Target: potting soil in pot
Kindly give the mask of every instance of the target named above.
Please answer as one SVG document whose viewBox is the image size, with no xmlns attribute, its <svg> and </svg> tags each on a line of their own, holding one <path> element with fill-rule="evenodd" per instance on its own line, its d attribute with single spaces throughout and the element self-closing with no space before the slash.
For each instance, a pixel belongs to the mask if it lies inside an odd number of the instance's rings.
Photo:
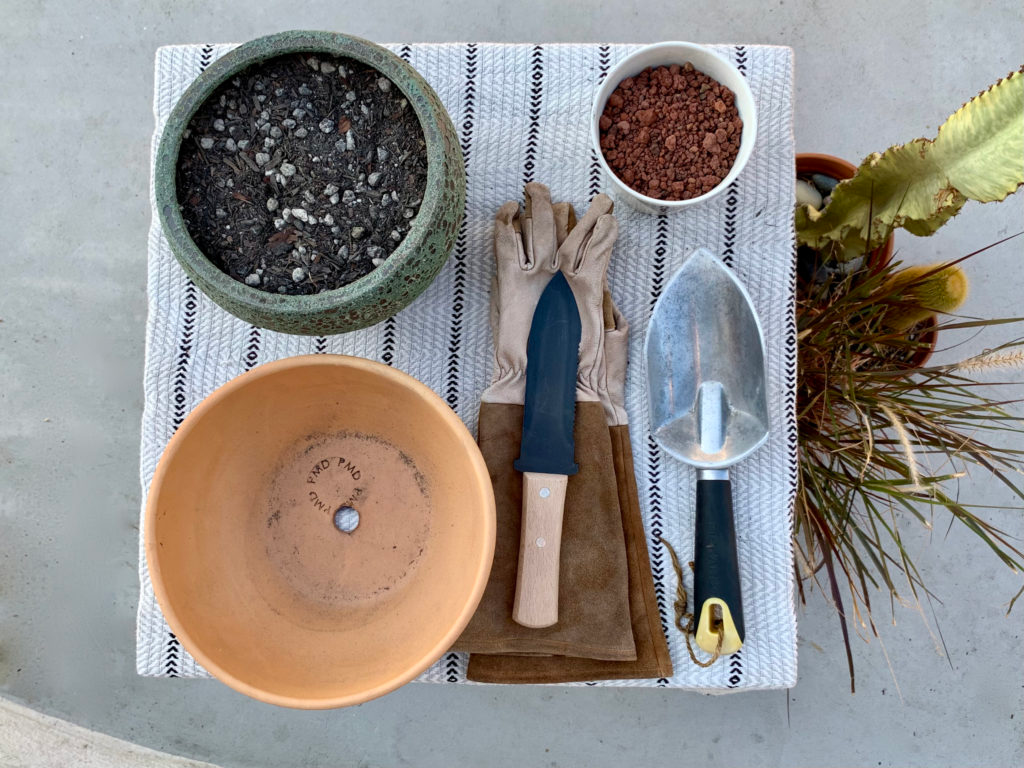
<svg viewBox="0 0 1024 768">
<path fill-rule="evenodd" d="M 257 289 L 284 294 L 312 294 L 346 285 L 380 266 L 406 236 L 422 200 L 427 172 L 425 143 L 417 117 L 400 90 L 378 71 L 352 59 L 294 54 L 274 58 L 242 72 L 216 90 L 191 119 L 180 148 L 176 181 L 178 198 L 190 236 L 209 259 L 228 275 Z"/>
</svg>

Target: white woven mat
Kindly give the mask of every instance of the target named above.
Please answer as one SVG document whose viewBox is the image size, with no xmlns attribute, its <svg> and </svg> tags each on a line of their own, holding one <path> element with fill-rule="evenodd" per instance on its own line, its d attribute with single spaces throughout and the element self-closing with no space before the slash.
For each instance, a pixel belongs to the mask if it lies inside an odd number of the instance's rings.
<svg viewBox="0 0 1024 768">
<path fill-rule="evenodd" d="M 794 278 L 792 204 L 794 198 L 793 85 L 792 51 L 782 46 L 714 46 L 748 77 L 758 106 L 759 130 L 753 156 L 736 183 L 710 203 L 674 216 L 648 216 L 619 204 L 620 235 L 610 269 L 611 290 L 632 327 L 627 404 L 630 417 L 637 478 L 661 612 L 676 673 L 672 679 L 600 682 L 596 685 L 677 687 L 712 690 L 792 687 L 796 680 L 796 633 L 790 536 L 796 479 Z M 520 198 L 525 181 L 548 183 L 554 199 L 572 201 L 580 212 L 605 185 L 588 144 L 588 117 L 593 91 L 611 67 L 636 46 L 573 45 L 434 44 L 389 46 L 417 69 L 438 92 L 456 126 L 467 164 L 467 214 L 453 253 L 435 282 L 405 311 L 373 328 L 334 337 L 292 337 L 255 328 L 222 311 L 186 278 L 166 244 L 154 209 L 148 252 L 148 316 L 140 476 L 145 493 L 165 444 L 189 411 L 218 386 L 255 365 L 293 355 L 330 352 L 362 356 L 396 366 L 435 389 L 475 432 L 479 397 L 491 374 L 488 298 L 492 267 L 491 240 L 493 214 L 504 201 Z M 733 470 L 734 503 L 747 632 L 743 650 L 703 670 L 690 662 L 681 636 L 671 623 L 675 577 L 661 535 L 674 544 L 683 563 L 692 560 L 693 471 L 659 452 L 649 434 L 641 352 L 643 336 L 654 300 L 688 251 L 705 245 L 736 269 L 754 297 L 766 332 L 771 434 L 767 444 Z M 140 542 L 141 595 L 137 631 L 137 670 L 145 676 L 207 676 L 169 630 L 156 603 Z M 161 47 L 156 54 L 154 154 L 162 127 L 178 97 L 202 70 L 234 45 Z M 465 682 L 466 656 L 449 652 L 420 678 L 432 682 Z"/>
</svg>

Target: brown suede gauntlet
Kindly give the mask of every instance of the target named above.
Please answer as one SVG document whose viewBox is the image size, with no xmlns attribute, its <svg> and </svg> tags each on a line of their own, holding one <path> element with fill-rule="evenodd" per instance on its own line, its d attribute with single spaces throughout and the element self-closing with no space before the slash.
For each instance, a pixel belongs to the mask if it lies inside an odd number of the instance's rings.
<svg viewBox="0 0 1024 768">
<path fill-rule="evenodd" d="M 511 619 L 517 574 L 522 496 L 522 475 L 512 467 L 519 453 L 524 408 L 519 405 L 488 403 L 481 404 L 478 441 L 489 470 L 495 493 L 497 522 L 495 555 L 490 578 L 478 609 L 454 649 L 472 651 L 471 667 L 477 654 L 561 654 L 609 660 L 628 660 L 636 657 L 629 616 L 628 577 L 625 546 L 612 463 L 612 446 L 603 408 L 599 402 L 577 402 L 575 430 L 577 473 L 569 478 L 563 519 L 559 589 L 559 621 L 549 628 L 533 629 L 519 625 Z"/>
</svg>

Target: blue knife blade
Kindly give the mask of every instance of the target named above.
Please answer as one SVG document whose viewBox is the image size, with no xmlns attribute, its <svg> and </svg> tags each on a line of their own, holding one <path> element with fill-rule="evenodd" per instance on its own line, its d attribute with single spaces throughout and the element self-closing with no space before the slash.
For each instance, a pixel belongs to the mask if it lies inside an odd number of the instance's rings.
<svg viewBox="0 0 1024 768">
<path fill-rule="evenodd" d="M 561 272 L 556 272 L 542 294 L 535 310 L 528 339 L 524 415 L 520 457 L 513 466 L 521 472 L 536 472 L 560 475 L 573 475 L 579 471 L 574 456 L 575 395 L 581 328 L 579 310 L 569 284 Z"/>
</svg>

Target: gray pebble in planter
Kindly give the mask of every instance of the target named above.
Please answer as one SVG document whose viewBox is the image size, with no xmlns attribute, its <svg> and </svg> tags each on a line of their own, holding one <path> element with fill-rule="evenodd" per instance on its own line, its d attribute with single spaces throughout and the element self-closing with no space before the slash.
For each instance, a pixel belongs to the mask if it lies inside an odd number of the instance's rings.
<svg viewBox="0 0 1024 768">
<path fill-rule="evenodd" d="M 347 332 L 370 326 L 392 316 L 413 301 L 436 277 L 455 242 L 465 203 L 465 167 L 454 127 L 437 94 L 409 64 L 380 46 L 362 39 L 336 33 L 292 31 L 275 34 L 245 43 L 210 65 L 183 94 L 167 121 L 158 150 L 154 179 L 157 208 L 166 239 L 183 269 L 202 291 L 225 310 L 254 325 L 285 333 L 319 335 Z M 201 252 L 190 236 L 177 202 L 176 169 L 183 133 L 194 113 L 219 86 L 243 70 L 271 58 L 292 53 L 327 54 L 355 59 L 375 68 L 398 87 L 414 109 L 426 141 L 427 179 L 422 203 L 406 237 L 389 257 L 369 274 L 341 288 L 316 294 L 296 296 L 270 294 L 227 276 Z"/>
</svg>

